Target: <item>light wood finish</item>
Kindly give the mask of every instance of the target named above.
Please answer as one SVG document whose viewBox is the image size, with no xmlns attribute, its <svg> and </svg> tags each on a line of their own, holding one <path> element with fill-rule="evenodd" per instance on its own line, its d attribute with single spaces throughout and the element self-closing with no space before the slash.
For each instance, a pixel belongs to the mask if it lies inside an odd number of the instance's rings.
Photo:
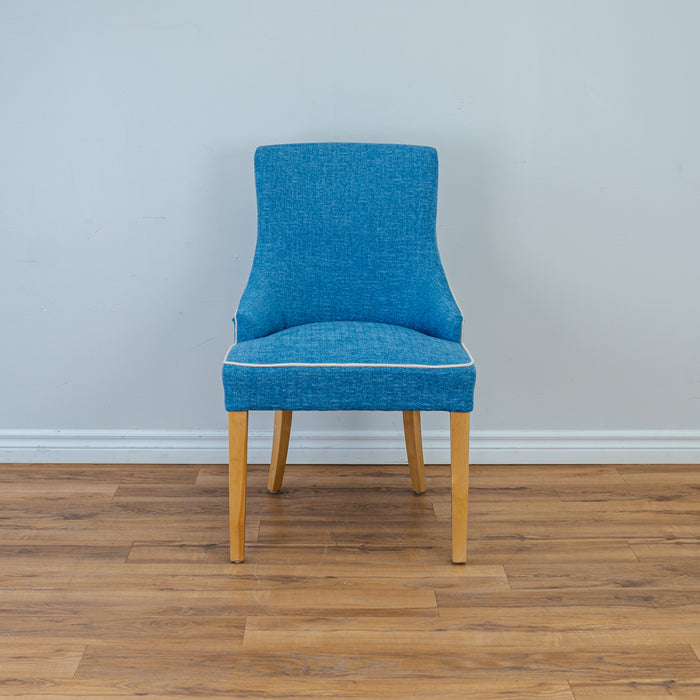
<svg viewBox="0 0 700 700">
<path fill-rule="evenodd" d="M 426 490 L 425 468 L 424 464 L 421 429 L 420 411 L 403 411 L 403 421 L 405 440 L 409 469 L 413 491 L 417 494 L 423 494 Z"/>
<path fill-rule="evenodd" d="M 274 419 L 273 440 L 272 452 L 268 482 L 268 491 L 271 493 L 278 493 L 281 489 L 285 470 L 288 451 L 292 418 L 292 411 L 287 410 L 283 411 L 275 411 Z"/>
<path fill-rule="evenodd" d="M 243 562 L 245 553 L 246 496 L 247 484 L 247 450 L 248 428 L 248 411 L 237 411 L 228 413 L 229 453 L 229 513 L 230 535 L 230 561 L 238 563 Z"/>
<path fill-rule="evenodd" d="M 457 563 L 466 563 L 467 559 L 468 496 L 469 482 L 469 443 L 470 413 L 460 413 L 452 412 L 450 416 L 451 454 L 451 516 L 452 538 L 452 562 Z"/>
<path fill-rule="evenodd" d="M 272 498 L 267 492 L 268 465 L 248 466 L 247 562 L 235 566 L 229 562 L 228 477 L 226 465 L 0 465 L 0 696 L 73 700 L 83 698 L 267 697 L 537 699 L 700 698 L 700 465 L 643 466 L 579 465 L 471 466 L 469 565 L 450 564 L 451 467 L 426 466 L 427 494 L 417 499 L 406 487 L 405 465 L 296 466 L 285 478 L 289 498 Z"/>
</svg>

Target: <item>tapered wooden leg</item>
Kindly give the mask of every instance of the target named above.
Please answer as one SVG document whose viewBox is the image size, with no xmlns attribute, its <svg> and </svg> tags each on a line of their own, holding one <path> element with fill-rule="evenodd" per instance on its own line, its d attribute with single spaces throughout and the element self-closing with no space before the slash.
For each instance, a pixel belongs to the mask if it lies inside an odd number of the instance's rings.
<svg viewBox="0 0 700 700">
<path fill-rule="evenodd" d="M 286 465 L 292 417 L 292 411 L 286 410 L 284 411 L 275 411 L 272 454 L 268 482 L 268 491 L 271 493 L 278 493 L 281 489 Z"/>
<path fill-rule="evenodd" d="M 421 494 L 426 491 L 425 466 L 424 468 L 420 417 L 420 411 L 403 411 L 403 417 L 404 431 L 407 455 L 412 487 L 416 494 Z"/>
<path fill-rule="evenodd" d="M 248 411 L 234 411 L 228 413 L 229 445 L 229 510 L 230 532 L 230 561 L 240 563 L 244 561 L 245 545 L 246 489 L 247 473 Z"/>
<path fill-rule="evenodd" d="M 452 511 L 451 515 L 452 525 L 452 559 L 454 563 L 466 563 L 467 557 L 468 486 L 469 472 L 469 441 L 470 413 L 462 412 L 452 412 L 450 415 L 451 437 L 451 497 Z"/>
</svg>

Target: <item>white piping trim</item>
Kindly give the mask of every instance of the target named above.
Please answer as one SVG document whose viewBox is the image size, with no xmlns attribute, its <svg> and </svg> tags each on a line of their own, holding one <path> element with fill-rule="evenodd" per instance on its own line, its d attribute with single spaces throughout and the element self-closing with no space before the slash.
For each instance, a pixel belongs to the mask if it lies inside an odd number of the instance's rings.
<svg viewBox="0 0 700 700">
<path fill-rule="evenodd" d="M 474 359 L 467 347 L 462 343 L 462 347 L 472 360 L 468 363 L 437 365 L 413 364 L 373 363 L 309 363 L 297 362 L 275 363 L 250 363 L 229 361 L 224 358 L 224 364 L 236 366 L 268 368 L 273 367 L 367 367 L 390 368 L 444 369 L 445 368 L 464 368 L 474 366 Z M 229 349 L 225 356 L 226 358 L 235 345 L 235 342 Z"/>
<path fill-rule="evenodd" d="M 235 362 L 225 360 L 223 364 L 247 367 L 258 367 L 262 368 L 279 367 L 368 367 L 391 368 L 413 368 L 430 369 L 453 368 L 461 368 L 473 366 L 474 361 L 464 364 L 434 365 L 410 364 L 357 363 L 296 363 L 292 362 L 286 363 L 272 363 L 266 364 Z"/>
</svg>

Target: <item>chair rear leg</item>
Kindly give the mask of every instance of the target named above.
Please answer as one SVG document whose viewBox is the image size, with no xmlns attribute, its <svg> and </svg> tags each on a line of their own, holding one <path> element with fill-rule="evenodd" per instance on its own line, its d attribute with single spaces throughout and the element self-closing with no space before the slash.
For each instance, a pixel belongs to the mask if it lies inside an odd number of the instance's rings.
<svg viewBox="0 0 700 700">
<path fill-rule="evenodd" d="M 271 493 L 277 493 L 281 490 L 285 470 L 288 451 L 292 418 L 292 410 L 286 410 L 284 411 L 275 411 L 273 437 L 273 443 L 271 461 L 268 482 L 268 491 Z"/>
<path fill-rule="evenodd" d="M 248 417 L 248 411 L 233 411 L 228 413 L 229 449 L 229 513 L 230 535 L 230 560 L 235 563 L 243 562 L 245 554 L 245 528 L 246 504 Z"/>
<path fill-rule="evenodd" d="M 403 422 L 406 447 L 409 469 L 413 491 L 417 494 L 421 494 L 425 492 L 427 487 L 426 484 L 421 432 L 420 411 L 403 411 Z"/>
<path fill-rule="evenodd" d="M 462 412 L 452 412 L 450 416 L 451 438 L 451 492 L 452 550 L 452 559 L 454 563 L 466 563 L 467 557 L 468 486 L 469 478 L 469 443 L 470 413 Z"/>
</svg>

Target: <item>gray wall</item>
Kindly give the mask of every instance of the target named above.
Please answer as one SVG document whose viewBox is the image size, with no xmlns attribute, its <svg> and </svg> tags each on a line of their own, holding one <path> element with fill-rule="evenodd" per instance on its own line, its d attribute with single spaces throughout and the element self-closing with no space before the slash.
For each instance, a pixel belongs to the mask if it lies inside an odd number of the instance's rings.
<svg viewBox="0 0 700 700">
<path fill-rule="evenodd" d="M 478 431 L 652 431 L 700 429 L 700 136 L 700 4 L 692 0 L 345 1 L 229 0 L 1 0 L 0 5 L 0 316 L 0 427 L 10 430 L 222 430 L 225 424 L 219 375 L 221 359 L 232 339 L 231 317 L 249 272 L 256 231 L 251 157 L 257 144 L 317 140 L 391 141 L 435 145 L 441 158 L 438 234 L 445 267 L 466 318 L 466 341 L 476 357 L 479 377 L 473 428 Z M 399 428 L 397 415 L 307 415 L 296 424 L 307 429 Z M 443 430 L 443 416 L 427 416 L 425 427 Z M 269 415 L 255 415 L 252 427 L 269 429 Z"/>
</svg>

